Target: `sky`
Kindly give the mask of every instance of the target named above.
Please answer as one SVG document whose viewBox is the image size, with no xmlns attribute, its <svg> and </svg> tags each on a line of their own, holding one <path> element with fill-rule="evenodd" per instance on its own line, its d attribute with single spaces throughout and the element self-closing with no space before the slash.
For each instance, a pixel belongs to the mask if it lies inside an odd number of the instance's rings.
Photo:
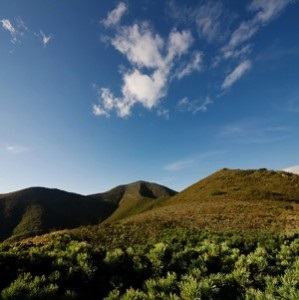
<svg viewBox="0 0 299 300">
<path fill-rule="evenodd" d="M 299 165 L 299 0 L 249 0 L 245 1 L 189 0 L 184 1 L 174 0 L 157 1 L 151 0 L 102 1 L 94 0 L 0 0 L 0 194 L 34 186 L 57 188 L 82 194 L 90 194 L 106 191 L 118 185 L 140 180 L 156 182 L 179 191 L 224 167 L 245 169 L 264 168 L 278 170 Z"/>
</svg>

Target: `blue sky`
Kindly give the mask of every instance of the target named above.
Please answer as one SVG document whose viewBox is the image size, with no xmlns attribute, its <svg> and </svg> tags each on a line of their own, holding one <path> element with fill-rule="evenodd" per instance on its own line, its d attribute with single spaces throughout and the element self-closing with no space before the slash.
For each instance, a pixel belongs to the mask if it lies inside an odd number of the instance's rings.
<svg viewBox="0 0 299 300">
<path fill-rule="evenodd" d="M 155 182 L 180 190 L 221 168 L 259 168 L 280 169 L 299 165 L 299 2 L 289 0 L 207 1 L 162 1 L 144 0 L 136 1 L 22 0 L 0 0 L 0 194 L 32 186 L 54 187 L 84 194 L 105 191 L 117 185 L 142 179 Z"/>
</svg>

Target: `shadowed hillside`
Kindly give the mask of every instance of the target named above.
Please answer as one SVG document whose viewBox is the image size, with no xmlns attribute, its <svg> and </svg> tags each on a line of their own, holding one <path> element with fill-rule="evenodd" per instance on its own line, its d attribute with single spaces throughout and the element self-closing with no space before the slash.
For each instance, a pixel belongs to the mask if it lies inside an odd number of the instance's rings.
<svg viewBox="0 0 299 300">
<path fill-rule="evenodd" d="M 143 181 L 139 181 L 131 184 L 119 186 L 107 192 L 88 196 L 84 196 L 55 189 L 51 189 L 39 187 L 30 188 L 7 194 L 0 195 L 0 222 L 1 226 L 0 235 L 0 240 L 9 239 L 18 239 L 44 233 L 55 230 L 78 227 L 80 226 L 97 224 L 104 221 L 110 215 L 112 220 L 128 216 L 150 209 L 154 199 L 165 199 L 177 193 L 167 188 L 153 183 L 148 183 Z"/>
<path fill-rule="evenodd" d="M 12 193 L 0 195 L 0 220 L 1 226 L 0 237 L 2 240 L 10 237 L 20 237 L 33 235 L 43 233 L 53 229 L 74 228 L 82 225 L 97 224 L 111 214 L 115 207 L 113 204 L 105 202 L 101 200 L 88 197 L 55 189 L 37 187 L 26 189 Z"/>
</svg>

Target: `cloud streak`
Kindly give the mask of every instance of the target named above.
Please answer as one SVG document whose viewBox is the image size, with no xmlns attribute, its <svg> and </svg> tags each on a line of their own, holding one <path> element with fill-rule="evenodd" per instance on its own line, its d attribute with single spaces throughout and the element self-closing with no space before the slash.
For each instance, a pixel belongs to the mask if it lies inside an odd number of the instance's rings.
<svg viewBox="0 0 299 300">
<path fill-rule="evenodd" d="M 174 172 L 182 170 L 187 168 L 191 166 L 194 162 L 195 161 L 191 159 L 189 160 L 181 160 L 177 161 L 165 166 L 164 168 L 165 170 Z"/>
<path fill-rule="evenodd" d="M 292 1 L 290 0 L 253 0 L 247 8 L 251 12 L 255 13 L 253 17 L 247 21 L 241 22 L 239 26 L 233 31 L 230 37 L 229 41 L 222 49 L 223 54 L 225 59 L 234 56 L 234 52 L 239 51 L 238 47 L 242 46 L 242 44 L 248 41 L 259 31 L 261 27 L 266 25 L 280 14 Z"/>
<path fill-rule="evenodd" d="M 12 21 L 8 19 L 4 19 L 0 20 L 3 29 L 9 33 L 11 37 L 10 42 L 11 40 L 11 43 L 15 44 L 20 41 L 20 37 L 24 36 L 25 32 L 29 31 L 27 27 L 21 18 L 17 18 L 15 22 L 17 24 L 13 25 Z"/>
<path fill-rule="evenodd" d="M 195 114 L 201 111 L 201 112 L 205 112 L 208 110 L 208 106 L 214 102 L 209 98 L 211 97 L 207 97 L 203 100 L 198 100 L 192 101 L 187 97 L 183 97 L 178 103 L 178 109 L 182 112 L 190 112 L 193 114 Z"/>
<path fill-rule="evenodd" d="M 122 17 L 127 10 L 127 7 L 125 3 L 121 2 L 120 2 L 116 8 L 110 12 L 109 12 L 107 16 L 103 21 L 102 19 L 102 24 L 106 27 L 112 27 L 117 25 L 120 21 Z"/>
<path fill-rule="evenodd" d="M 229 88 L 246 73 L 251 67 L 251 62 L 248 60 L 244 60 L 246 61 L 241 62 L 233 71 L 226 76 L 222 85 L 222 89 L 226 89 Z"/>
<path fill-rule="evenodd" d="M 24 146 L 18 145 L 7 145 L 3 150 L 7 153 L 15 155 L 25 153 L 30 151 L 30 148 Z"/>
<path fill-rule="evenodd" d="M 229 125 L 223 128 L 220 132 L 218 136 L 220 138 L 227 139 L 238 143 L 247 144 L 261 144 L 272 143 L 284 140 L 290 138 L 291 134 L 292 128 L 287 127 L 283 126 L 268 126 L 256 120 L 253 122 L 242 122 L 234 124 Z"/>
<path fill-rule="evenodd" d="M 40 30 L 40 32 L 39 37 L 40 37 L 44 48 L 47 47 L 48 43 L 53 39 L 53 35 L 52 34 L 46 35 L 43 33 L 44 32 Z"/>
</svg>

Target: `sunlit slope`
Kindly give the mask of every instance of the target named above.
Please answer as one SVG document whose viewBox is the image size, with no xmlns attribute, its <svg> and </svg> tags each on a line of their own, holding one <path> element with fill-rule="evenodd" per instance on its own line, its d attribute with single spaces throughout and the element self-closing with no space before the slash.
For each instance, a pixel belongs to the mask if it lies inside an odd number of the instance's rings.
<svg viewBox="0 0 299 300">
<path fill-rule="evenodd" d="M 295 232 L 299 231 L 299 176 L 284 172 L 269 171 L 265 169 L 255 170 L 233 170 L 223 169 L 200 181 L 178 194 L 167 200 L 163 201 L 163 206 L 153 209 L 149 211 L 124 220 L 125 223 L 138 224 L 142 232 L 156 228 L 173 227 L 177 226 L 188 228 L 216 230 L 236 230 L 240 231 L 249 230 L 279 231 L 282 232 Z"/>
</svg>

